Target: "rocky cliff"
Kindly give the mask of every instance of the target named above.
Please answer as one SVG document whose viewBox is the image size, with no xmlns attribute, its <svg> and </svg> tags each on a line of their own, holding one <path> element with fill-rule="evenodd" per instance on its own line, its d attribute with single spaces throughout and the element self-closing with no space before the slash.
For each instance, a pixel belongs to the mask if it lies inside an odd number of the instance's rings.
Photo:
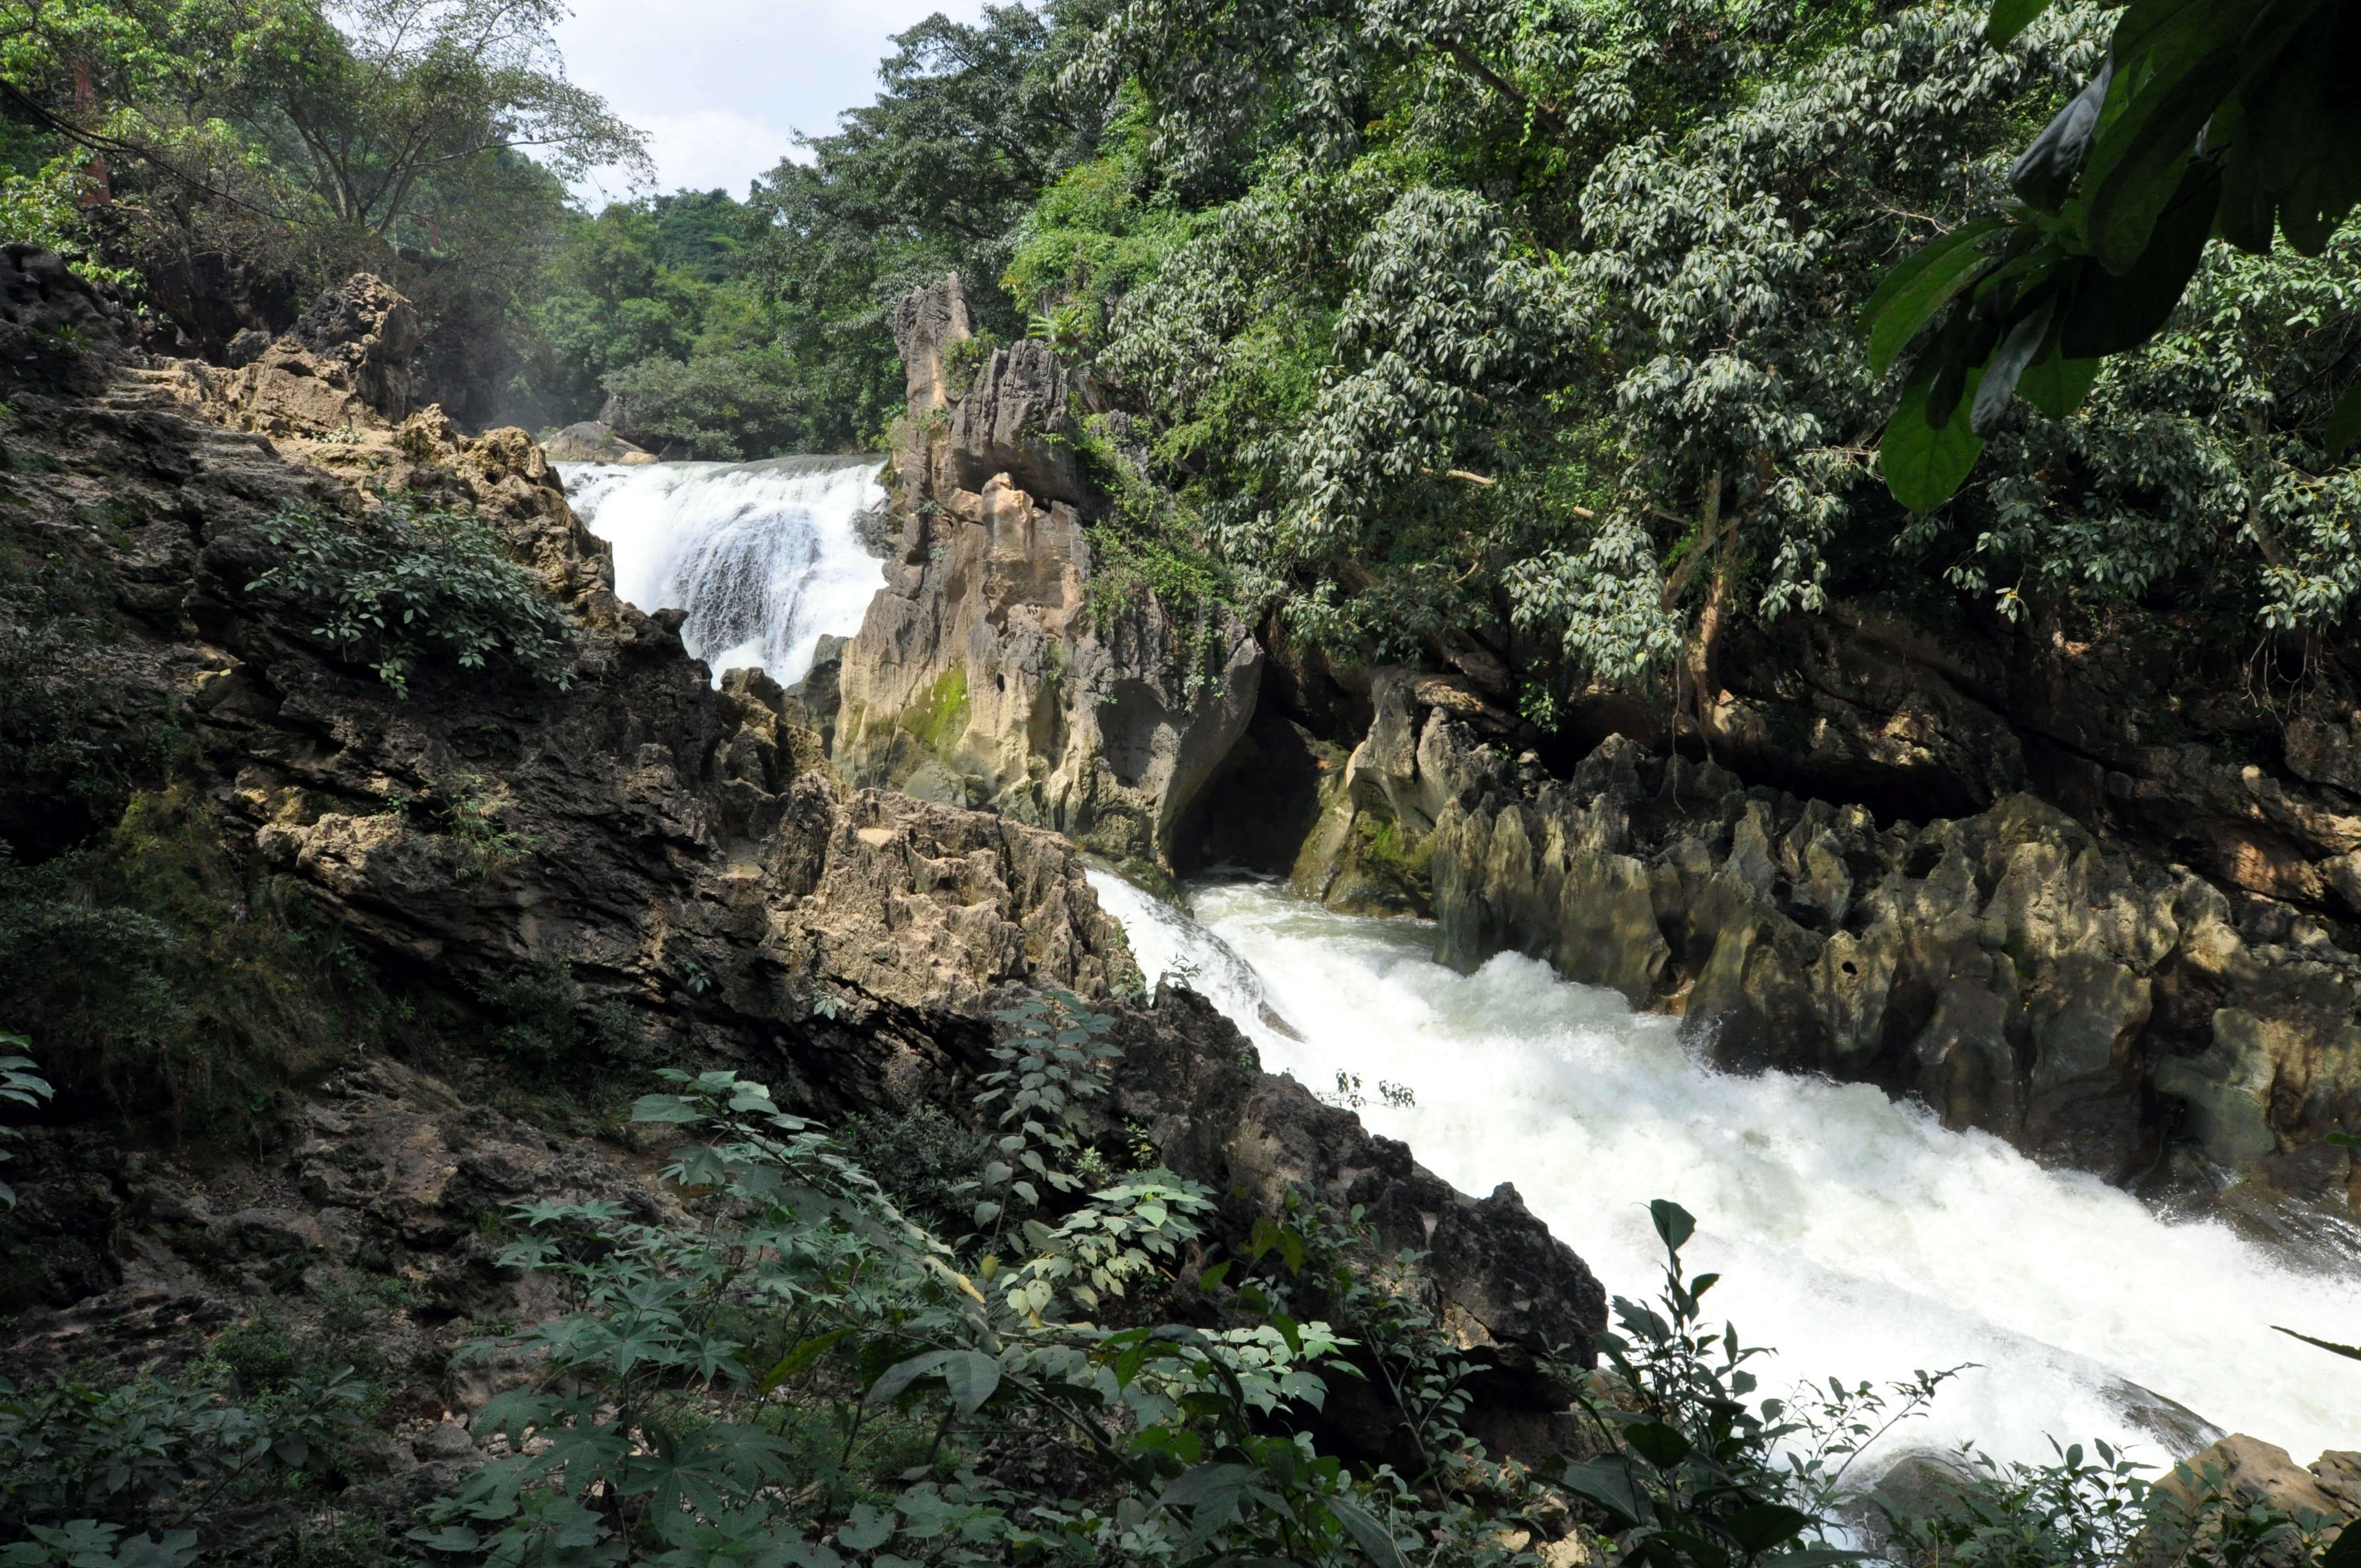
<svg viewBox="0 0 2361 1568">
<path fill-rule="evenodd" d="M 1053 828 L 1109 857 L 1170 866 L 1180 826 L 1200 792 L 1230 753 L 1254 712 L 1263 660 L 1258 645 L 1235 614 L 1216 607 L 1178 614 L 1148 591 L 1116 601 L 1095 590 L 1091 526 L 1105 510 L 1086 473 L 1069 378 L 1046 345 L 1030 341 L 994 350 L 968 370 L 961 352 L 972 334 L 955 278 L 906 300 L 895 321 L 911 400 L 889 476 L 900 532 L 882 591 L 843 655 L 833 756 L 845 777 Z"/>
</svg>

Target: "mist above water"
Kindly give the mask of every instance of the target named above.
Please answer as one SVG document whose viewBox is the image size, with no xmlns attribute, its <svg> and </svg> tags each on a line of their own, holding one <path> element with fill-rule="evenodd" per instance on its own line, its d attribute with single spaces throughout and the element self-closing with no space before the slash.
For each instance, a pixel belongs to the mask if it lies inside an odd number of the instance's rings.
<svg viewBox="0 0 2361 1568">
<path fill-rule="evenodd" d="M 1363 1079 L 1367 1125 L 1409 1142 L 1418 1160 L 1464 1190 L 1482 1195 L 1506 1180 L 1615 1294 L 1652 1296 L 1661 1275 L 1646 1201 L 1669 1196 L 1698 1217 L 1691 1266 L 1725 1274 L 1707 1306 L 1777 1354 L 1761 1372 L 1767 1391 L 1806 1379 L 1885 1380 L 1972 1362 L 1891 1451 L 1971 1440 L 2000 1458 L 2049 1459 L 2049 1443 L 2105 1438 L 2164 1464 L 2230 1428 L 2286 1447 L 2300 1460 L 2352 1444 L 2361 1367 L 2272 1332 L 2274 1322 L 2343 1340 L 2361 1326 L 2361 1295 L 2347 1274 L 2290 1266 L 2217 1223 L 2170 1223 L 2091 1175 L 2044 1169 L 1992 1135 L 1946 1131 L 1927 1112 L 1868 1087 L 1777 1073 L 1741 1077 L 1706 1068 L 1680 1044 L 1675 1019 L 1632 1012 L 1618 993 L 1559 981 L 1543 962 L 1504 953 L 1466 978 L 1433 961 L 1433 930 L 1417 922 L 1345 917 L 1255 883 L 1197 888 L 1194 922 L 1110 874 L 1093 873 L 1104 905 L 1124 922 L 1145 975 L 1193 963 L 1194 983 L 1257 1043 L 1266 1066 L 1333 1095 L 1340 1069 Z M 1410 1087 L 1414 1108 L 1382 1103 L 1380 1079 Z"/>
<path fill-rule="evenodd" d="M 758 667 L 785 685 L 808 672 L 820 635 L 853 633 L 881 583 L 880 562 L 861 537 L 857 519 L 884 502 L 875 458 L 799 457 L 745 464 L 666 463 L 632 466 L 556 464 L 577 515 L 612 548 L 618 596 L 643 610 L 684 609 L 683 641 L 690 654 L 707 661 L 717 683 L 728 668 Z"/>
</svg>

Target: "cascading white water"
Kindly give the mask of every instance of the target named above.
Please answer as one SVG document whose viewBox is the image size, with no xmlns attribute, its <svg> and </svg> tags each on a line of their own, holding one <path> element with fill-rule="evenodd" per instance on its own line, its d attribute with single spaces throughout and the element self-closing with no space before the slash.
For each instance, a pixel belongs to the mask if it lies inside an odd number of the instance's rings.
<svg viewBox="0 0 2361 1568">
<path fill-rule="evenodd" d="M 798 680 L 809 670 L 819 636 L 854 632 L 881 581 L 879 562 L 861 540 L 854 520 L 884 501 L 875 458 L 803 457 L 747 464 L 557 465 L 573 508 L 587 527 L 612 546 L 619 597 L 644 610 L 684 609 L 683 641 L 691 654 L 707 661 L 716 681 L 730 667 L 760 667 L 784 685 Z"/>
<path fill-rule="evenodd" d="M 2001 1458 L 2051 1459 L 2048 1442 L 2109 1439 L 2163 1464 L 2216 1435 L 2147 1391 L 2309 1458 L 2355 1442 L 2361 1366 L 2271 1332 L 2273 1322 L 2348 1342 L 2361 1327 L 2361 1295 L 2347 1274 L 2279 1261 L 2216 1223 L 2170 1223 L 2093 1177 L 2043 1169 L 1993 1136 L 1947 1132 L 1923 1109 L 1893 1102 L 1874 1088 L 1773 1073 L 1744 1078 L 1708 1069 L 1680 1045 L 1674 1019 L 1633 1013 L 1616 992 L 1559 981 L 1542 962 L 1503 954 L 1466 978 L 1433 962 L 1433 931 L 1417 922 L 1343 917 L 1258 884 L 1208 885 L 1192 894 L 1201 926 L 1110 874 L 1093 873 L 1103 905 L 1124 923 L 1146 976 L 1192 963 L 1193 983 L 1256 1041 L 1267 1068 L 1325 1091 L 1344 1069 L 1368 1084 L 1362 1117 L 1462 1190 L 1480 1194 L 1507 1180 L 1617 1295 L 1653 1296 L 1661 1256 L 1643 1204 L 1670 1196 L 1698 1217 L 1690 1263 L 1725 1275 L 1707 1303 L 1776 1354 L 1763 1382 L 1883 1379 L 1975 1362 L 1940 1394 L 1930 1417 L 1889 1440 L 1890 1453 L 1968 1440 Z M 1381 1078 L 1412 1089 L 1415 1107 L 1387 1106 L 1374 1089 Z"/>
</svg>

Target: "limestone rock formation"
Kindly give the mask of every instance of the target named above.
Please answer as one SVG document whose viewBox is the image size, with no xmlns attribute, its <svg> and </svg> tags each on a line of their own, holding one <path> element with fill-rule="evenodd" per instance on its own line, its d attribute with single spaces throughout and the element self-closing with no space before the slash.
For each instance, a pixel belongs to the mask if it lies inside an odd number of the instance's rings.
<svg viewBox="0 0 2361 1568">
<path fill-rule="evenodd" d="M 91 728 L 168 711 L 176 726 L 175 791 L 236 870 L 321 915 L 325 928 L 460 1017 L 499 980 L 548 972 L 631 1054 L 736 1067 L 809 1112 L 965 1102 L 989 1043 L 988 1014 L 1023 988 L 1056 983 L 1117 1010 L 1127 1057 L 1115 1095 L 1191 1171 L 1242 1190 L 1224 1223 L 1245 1227 L 1300 1182 L 1334 1201 L 1367 1202 L 1387 1245 L 1431 1251 L 1424 1281 L 1464 1344 L 1497 1374 L 1514 1432 L 1547 1426 L 1549 1395 L 1531 1362 L 1554 1347 L 1582 1354 L 1604 1321 L 1597 1282 L 1508 1191 L 1470 1201 L 1293 1085 L 1262 1076 L 1234 1030 L 1191 997 L 1141 1014 L 1137 969 L 1067 839 L 1015 819 L 843 783 L 828 764 L 803 696 L 741 671 L 716 688 L 678 641 L 679 611 L 647 616 L 615 599 L 607 548 L 576 521 L 539 449 L 519 430 L 463 439 L 431 410 L 396 423 L 369 413 L 352 442 L 227 429 L 244 411 L 183 365 L 126 366 L 98 400 L 5 366 L 15 497 L 0 541 L 112 590 L 104 682 L 82 687 Z M 228 1292 L 281 1299 L 319 1271 L 350 1267 L 416 1288 L 436 1314 L 531 1315 L 545 1309 L 493 1266 L 481 1227 L 507 1201 L 544 1192 L 611 1198 L 645 1215 L 666 1201 L 627 1158 L 468 1103 L 452 1081 L 335 1040 L 300 1083 L 297 1143 L 193 1177 L 81 1126 L 45 1132 L 11 1173 L 24 1201 L 0 1226 L 0 1301 L 57 1311 L 21 1321 L 9 1372 L 93 1358 L 145 1363 L 225 1321 Z M 313 609 L 258 583 L 280 556 L 265 524 L 290 503 L 367 520 L 368 474 L 477 507 L 573 616 L 572 680 L 563 690 L 505 669 L 421 668 L 401 697 L 313 632 Z M 419 1401 L 412 1463 L 444 1453 L 440 1411 L 472 1408 L 487 1389 L 426 1380 L 403 1394 Z M 379 462 L 335 471 L 290 459 L 351 448 Z M 439 1377 L 446 1340 L 415 1346 Z"/>
<path fill-rule="evenodd" d="M 225 370 L 193 361 L 170 361 L 185 400 L 221 410 L 223 422 L 267 435 L 354 440 L 364 426 L 402 420 L 412 412 L 412 357 L 420 343 L 418 320 L 407 299 L 373 275 L 358 274 L 320 295 L 290 332 L 258 351 L 238 355 L 244 363 Z"/>
<path fill-rule="evenodd" d="M 843 656 L 832 751 L 840 771 L 859 785 L 884 785 L 1052 828 L 1111 857 L 1169 864 L 1183 817 L 1243 733 L 1255 708 L 1263 656 L 1246 627 L 1224 609 L 1176 613 L 1145 589 L 1119 603 L 1095 593 L 1089 527 L 1099 507 L 1081 472 L 1067 378 L 1045 345 L 1029 342 L 996 351 L 963 383 L 952 351 L 970 335 L 955 280 L 907 299 L 895 319 L 909 379 L 910 411 L 891 477 L 902 533 L 882 591 Z"/>
</svg>

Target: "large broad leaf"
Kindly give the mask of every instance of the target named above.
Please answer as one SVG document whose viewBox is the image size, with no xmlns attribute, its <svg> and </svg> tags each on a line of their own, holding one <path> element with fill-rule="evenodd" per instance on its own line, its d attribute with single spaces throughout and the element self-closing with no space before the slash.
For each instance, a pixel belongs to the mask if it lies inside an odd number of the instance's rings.
<svg viewBox="0 0 2361 1568">
<path fill-rule="evenodd" d="M 1653 1223 L 1657 1233 L 1668 1249 L 1678 1251 L 1694 1234 L 1696 1223 L 1693 1216 L 1678 1203 L 1669 1200 L 1659 1199 L 1651 1201 L 1649 1207 Z"/>
<path fill-rule="evenodd" d="M 2054 213 L 2065 204 L 2073 180 L 2083 165 L 2112 82 L 2114 71 L 2112 60 L 2056 115 L 2010 170 L 2010 186 L 2026 202 Z"/>
<path fill-rule="evenodd" d="M 1001 1381 L 1001 1368 L 996 1359 L 981 1352 L 966 1350 L 950 1353 L 942 1368 L 949 1393 L 961 1416 L 972 1416 L 990 1398 Z"/>
<path fill-rule="evenodd" d="M 1995 260 L 1980 247 L 1982 240 L 2008 225 L 2004 216 L 1994 214 L 1971 222 L 1931 243 L 1893 269 L 1864 308 L 1861 318 L 1868 327 L 1871 368 L 1881 376 L 1904 346 L 1941 307 L 1990 269 Z"/>
<path fill-rule="evenodd" d="M 2018 381 L 2016 392 L 2052 418 L 2066 418 L 2081 406 L 2093 385 L 2102 362 L 2093 358 L 2068 359 L 2053 351 L 2026 370 Z"/>
<path fill-rule="evenodd" d="M 884 1405 L 899 1396 L 919 1378 L 940 1373 L 953 1352 L 935 1351 L 911 1357 L 890 1367 L 881 1375 L 866 1395 L 864 1403 L 873 1407 Z"/>
<path fill-rule="evenodd" d="M 1663 1422 L 1644 1422 L 1627 1427 L 1621 1434 L 1625 1443 L 1633 1453 L 1660 1469 L 1669 1469 L 1678 1464 L 1694 1452 L 1694 1444 L 1677 1430 Z"/>
<path fill-rule="evenodd" d="M 2202 130 L 2239 81 L 2242 59 L 2239 43 L 2255 16 L 2250 0 L 2200 0 L 2157 30 L 2146 48 L 2126 51 L 2120 27 L 2114 54 L 2118 68 L 2109 103 L 2088 156 L 2081 190 L 2086 205 L 2084 237 L 2103 266 L 2119 274 L 2128 271 L 2147 248 L 2162 213 L 2175 201 Z"/>
<path fill-rule="evenodd" d="M 2043 300 L 2011 326 L 1986 366 L 1971 406 L 1970 422 L 1974 433 L 1987 437 L 1998 425 L 2024 372 L 2042 355 L 2055 313 L 2053 297 Z"/>
<path fill-rule="evenodd" d="M 1378 1568 L 1410 1568 L 1410 1564 L 1393 1538 L 1381 1522 L 1356 1504 L 1338 1496 L 1328 1499 L 1330 1510 Z"/>
<path fill-rule="evenodd" d="M 1756 1504 L 1739 1511 L 1724 1522 L 1724 1528 L 1737 1543 L 1751 1555 L 1759 1554 L 1796 1537 L 1811 1523 L 1810 1516 L 1787 1505 L 1768 1502 Z"/>
<path fill-rule="evenodd" d="M 2319 1568 L 2361 1568 L 2361 1530 L 2348 1523 L 2319 1561 Z"/>
<path fill-rule="evenodd" d="M 2004 47 L 2049 7 L 2050 0 L 1996 0 L 1987 21 L 1986 37 L 1994 47 Z"/>
<path fill-rule="evenodd" d="M 2155 225 L 2148 245 L 2127 271 L 2116 275 L 2085 262 L 2068 299 L 2060 331 L 2061 350 L 2069 358 L 2091 358 L 2136 348 L 2169 321 L 2201 258 L 2219 200 L 2219 170 L 2209 163 L 2191 167 L 2176 197 Z"/>
<path fill-rule="evenodd" d="M 2326 424 L 2325 444 L 2332 457 L 2340 457 L 2361 438 L 2361 378 L 2357 378 L 2342 396 L 2333 409 Z"/>
<path fill-rule="evenodd" d="M 1619 1458 L 1601 1458 L 1565 1464 L 1558 1478 L 1565 1487 L 1605 1509 L 1620 1530 L 1645 1521 L 1653 1515 L 1647 1500 L 1633 1486 L 1628 1463 Z"/>
<path fill-rule="evenodd" d="M 1926 512 L 1951 498 L 1971 471 L 1984 444 L 1963 412 L 1957 412 L 1940 428 L 1928 425 L 1925 389 L 1916 387 L 1906 391 L 1887 425 L 1879 447 L 1880 466 L 1894 499 L 1914 512 Z M 1970 372 L 1970 383 L 1980 381 L 1980 372 Z"/>
</svg>

